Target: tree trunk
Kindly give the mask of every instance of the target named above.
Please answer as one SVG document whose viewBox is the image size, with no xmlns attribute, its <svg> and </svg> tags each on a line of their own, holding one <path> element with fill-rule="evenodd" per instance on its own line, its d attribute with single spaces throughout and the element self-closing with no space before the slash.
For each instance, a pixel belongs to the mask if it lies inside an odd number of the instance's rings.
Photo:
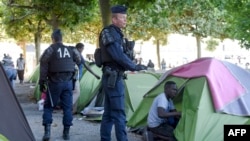
<svg viewBox="0 0 250 141">
<path fill-rule="evenodd" d="M 102 19 L 103 27 L 107 26 L 111 23 L 111 19 L 110 4 L 110 0 L 99 0 L 99 5 Z"/>
<path fill-rule="evenodd" d="M 159 69 L 160 67 L 160 41 L 159 40 L 155 41 L 157 42 L 156 47 L 157 59 L 157 63 Z"/>
<path fill-rule="evenodd" d="M 40 64 L 39 63 L 39 59 L 41 54 L 41 46 L 40 48 L 41 42 L 41 32 L 36 32 L 34 36 L 35 36 L 35 41 L 36 55 L 36 65 Z"/>
<path fill-rule="evenodd" d="M 97 36 L 96 41 L 96 48 L 99 48 L 99 33 L 101 32 L 101 28 L 99 31 L 98 29 L 98 34 L 96 34 L 96 38 Z"/>
<path fill-rule="evenodd" d="M 201 58 L 201 36 L 200 35 L 196 35 L 197 51 L 197 59 L 200 58 Z"/>
<path fill-rule="evenodd" d="M 26 42 L 25 41 L 22 41 L 18 42 L 18 43 L 23 51 L 22 53 L 25 58 L 26 58 Z"/>
<path fill-rule="evenodd" d="M 24 58 L 25 62 L 27 62 L 26 59 L 26 42 L 25 41 L 22 41 L 18 42 L 18 43 L 23 51 L 22 53 Z M 27 71 L 27 67 L 25 67 L 25 73 Z"/>
</svg>

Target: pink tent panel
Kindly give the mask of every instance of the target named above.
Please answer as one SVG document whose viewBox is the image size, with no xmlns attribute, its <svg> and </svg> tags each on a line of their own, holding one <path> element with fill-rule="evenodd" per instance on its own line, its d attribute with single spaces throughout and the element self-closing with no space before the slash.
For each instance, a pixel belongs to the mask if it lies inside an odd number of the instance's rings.
<svg viewBox="0 0 250 141">
<path fill-rule="evenodd" d="M 228 104 L 245 93 L 245 90 L 238 81 L 230 72 L 224 65 L 223 63 L 218 60 L 214 59 L 202 58 L 181 66 L 171 73 L 171 75 L 180 77 L 189 78 L 199 77 L 204 76 L 207 78 L 211 92 L 212 97 L 214 106 L 217 112 L 218 111 L 222 109 Z"/>
</svg>

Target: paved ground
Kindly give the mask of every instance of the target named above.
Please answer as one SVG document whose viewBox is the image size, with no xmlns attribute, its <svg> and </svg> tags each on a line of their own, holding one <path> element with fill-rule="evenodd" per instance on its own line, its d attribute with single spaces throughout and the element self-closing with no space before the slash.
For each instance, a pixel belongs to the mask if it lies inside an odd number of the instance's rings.
<svg viewBox="0 0 250 141">
<path fill-rule="evenodd" d="M 34 84 L 24 83 L 25 84 L 20 84 L 16 83 L 14 87 L 16 95 L 21 106 L 22 107 L 30 126 L 33 133 L 35 137 L 36 141 L 41 141 L 44 131 L 43 132 L 42 119 L 42 112 L 38 111 L 38 107 L 35 101 L 33 100 L 32 99 L 34 87 Z M 70 141 L 98 141 L 100 140 L 99 131 L 100 127 L 100 123 L 99 122 L 89 121 L 84 120 L 81 115 L 74 115 L 73 125 L 70 131 Z M 56 112 L 52 115 L 54 120 L 52 125 L 51 134 L 51 141 L 63 141 L 62 136 L 62 111 L 54 111 Z M 128 140 L 131 141 L 142 141 L 142 137 L 139 135 L 132 133 L 128 132 Z M 116 141 L 115 136 L 114 129 L 112 132 L 112 141 Z"/>
</svg>

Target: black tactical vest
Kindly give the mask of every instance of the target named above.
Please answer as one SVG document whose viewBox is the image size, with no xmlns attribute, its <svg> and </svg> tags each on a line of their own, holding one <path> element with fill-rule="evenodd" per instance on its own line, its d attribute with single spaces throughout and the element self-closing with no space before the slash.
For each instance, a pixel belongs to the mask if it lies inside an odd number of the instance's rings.
<svg viewBox="0 0 250 141">
<path fill-rule="evenodd" d="M 108 39 L 114 40 L 120 42 L 121 46 L 122 45 L 123 39 L 123 34 L 118 32 L 118 30 L 117 32 L 115 28 L 117 27 L 109 26 L 104 28 L 108 29 L 109 33 L 110 34 L 103 35 L 107 37 L 105 38 L 104 38 L 105 40 L 109 40 L 107 41 L 105 42 L 111 42 L 113 41 L 108 41 L 110 40 Z M 101 54 L 102 62 L 103 64 L 107 64 L 115 62 L 112 58 L 108 53 L 106 47 L 103 43 L 104 42 L 103 40 L 102 42 L 103 38 L 99 38 L 99 43 L 101 50 L 101 52 L 102 56 Z M 111 36 L 113 37 L 108 37 Z"/>
<path fill-rule="evenodd" d="M 71 48 L 70 50 L 70 47 L 65 46 L 61 44 L 62 45 L 56 44 L 54 45 L 52 45 L 53 51 L 52 57 L 50 58 L 49 67 L 49 72 L 74 72 L 75 64 L 75 62 L 73 60 L 73 52 Z"/>
</svg>

